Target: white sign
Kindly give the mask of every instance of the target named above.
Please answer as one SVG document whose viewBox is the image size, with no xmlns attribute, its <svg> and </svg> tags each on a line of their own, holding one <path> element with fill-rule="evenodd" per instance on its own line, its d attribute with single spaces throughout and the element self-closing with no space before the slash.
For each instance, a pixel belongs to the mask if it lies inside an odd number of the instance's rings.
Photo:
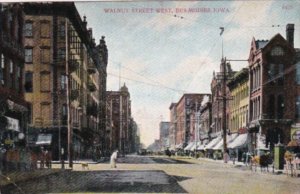
<svg viewBox="0 0 300 194">
<path fill-rule="evenodd" d="M 7 129 L 16 131 L 20 132 L 20 129 L 19 120 L 13 118 L 7 117 L 6 116 L 8 123 Z"/>
</svg>

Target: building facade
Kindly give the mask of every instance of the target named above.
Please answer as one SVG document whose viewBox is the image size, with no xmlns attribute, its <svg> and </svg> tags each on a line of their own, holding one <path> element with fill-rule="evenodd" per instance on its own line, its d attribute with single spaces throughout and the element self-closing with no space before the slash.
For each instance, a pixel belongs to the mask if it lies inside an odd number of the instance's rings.
<svg viewBox="0 0 300 194">
<path fill-rule="evenodd" d="M 176 136 L 177 120 L 176 103 L 171 103 L 170 108 L 169 106 L 170 116 L 170 120 L 169 137 L 169 149 L 171 150 L 175 150 L 176 140 Z"/>
<path fill-rule="evenodd" d="M 291 125 L 295 117 L 295 107 L 296 101 L 295 96 L 295 79 L 296 77 L 294 67 L 296 63 L 295 50 L 293 46 L 294 34 L 294 24 L 288 24 L 286 31 L 286 40 L 279 34 L 277 34 L 269 40 L 252 40 L 249 58 L 250 84 L 250 89 L 249 118 L 250 124 L 249 129 L 252 139 L 252 149 L 257 148 L 262 144 L 272 150 L 275 144 L 279 142 L 286 144 L 290 138 L 290 133 Z"/>
<path fill-rule="evenodd" d="M 227 84 L 230 90 L 231 95 L 232 99 L 229 103 L 229 112 L 230 110 L 229 119 L 229 127 L 230 133 L 237 133 L 242 134 L 247 133 L 248 121 L 248 115 L 249 93 L 249 73 L 248 68 L 243 68 L 243 69 L 234 74 L 234 75 L 231 79 Z"/>
<path fill-rule="evenodd" d="M 163 150 L 167 150 L 165 149 L 169 148 L 169 136 L 170 122 L 162 121 L 159 125 L 159 129 L 160 133 L 159 138 L 161 146 L 162 151 Z"/>
<path fill-rule="evenodd" d="M 101 115 L 99 109 L 101 103 L 105 103 L 102 96 L 107 84 L 102 80 L 106 80 L 107 50 L 103 36 L 100 43 L 97 47 L 93 36 L 92 29 L 87 27 L 86 17 L 82 20 L 76 8 L 74 3 L 51 2 L 53 3 L 24 3 L 25 19 L 24 29 L 25 43 L 25 99 L 32 103 L 30 129 L 33 138 L 42 134 L 46 135 L 50 140 L 48 145 L 52 151 L 54 159 L 59 159 L 61 149 L 67 150 L 67 146 L 68 124 L 71 125 L 74 159 L 79 158 L 97 156 L 102 148 L 100 141 L 102 133 L 105 129 L 100 127 Z M 68 113 L 70 114 L 69 120 Z"/>
<path fill-rule="evenodd" d="M 176 136 L 175 141 L 176 139 L 176 148 L 181 149 L 188 145 L 187 144 L 195 139 L 195 125 L 194 121 L 191 120 L 191 114 L 200 108 L 203 97 L 209 94 L 184 94 L 178 102 L 176 106 L 176 115 L 177 119 Z"/>
<path fill-rule="evenodd" d="M 216 74 L 215 75 L 215 71 L 213 74 L 213 78 L 211 83 L 212 101 L 211 100 L 212 106 L 212 124 L 211 129 L 212 129 L 211 133 L 211 137 L 215 137 L 221 134 L 222 133 L 223 123 L 223 111 L 222 90 L 222 79 L 224 74 L 222 68 L 223 70 L 222 66 L 224 63 L 222 62 L 220 66 L 220 72 Z M 229 100 L 231 97 L 230 91 L 226 84 L 226 99 L 227 97 L 226 106 L 226 121 L 230 120 L 229 119 Z M 231 78 L 235 72 L 233 71 L 232 71 L 230 63 L 226 63 L 226 75 L 227 79 Z M 230 130 L 229 129 L 228 126 L 228 122 L 226 122 L 226 129 Z"/>
<path fill-rule="evenodd" d="M 131 105 L 130 94 L 127 87 L 126 88 L 125 82 L 119 91 L 107 91 L 107 127 L 107 131 L 109 139 L 109 148 L 110 152 L 117 149 L 123 154 L 129 153 L 129 128 L 131 117 Z"/>
<path fill-rule="evenodd" d="M 24 62 L 24 47 L 23 36 L 24 14 L 22 5 L 18 4 L 0 3 L 0 136 L 1 148 L 3 144 L 7 148 L 14 147 L 12 146 L 21 142 L 18 136 L 21 133 L 27 135 L 27 127 L 29 103 L 27 103 L 24 98 L 23 82 Z"/>
</svg>

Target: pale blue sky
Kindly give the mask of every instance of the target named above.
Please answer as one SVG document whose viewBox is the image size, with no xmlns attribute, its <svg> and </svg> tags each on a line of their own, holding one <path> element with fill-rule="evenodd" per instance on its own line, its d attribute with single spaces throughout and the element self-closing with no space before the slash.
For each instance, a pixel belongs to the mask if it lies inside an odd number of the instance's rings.
<svg viewBox="0 0 300 194">
<path fill-rule="evenodd" d="M 295 46 L 300 48 L 300 1 L 184 1 L 145 1 L 143 2 L 77 2 L 76 5 L 81 16 L 87 15 L 88 27 L 93 28 L 93 33 L 97 43 L 103 34 L 105 36 L 109 52 L 108 75 L 108 90 L 119 90 L 119 63 L 121 67 L 121 83 L 125 82 L 131 94 L 133 117 L 139 125 L 141 132 L 142 142 L 148 145 L 158 138 L 159 121 L 164 120 L 169 120 L 169 105 L 173 102 L 177 102 L 182 95 L 184 91 L 194 93 L 210 93 L 210 84 L 214 70 L 218 72 L 221 55 L 221 40 L 219 27 L 226 27 L 223 34 L 224 46 L 224 56 L 231 59 L 248 59 L 250 43 L 253 36 L 257 39 L 269 39 L 277 33 L 281 33 L 285 38 L 285 24 L 290 23 L 295 23 Z M 132 13 L 131 8 L 170 8 L 174 13 Z M 176 8 L 202 8 L 210 9 L 210 12 L 186 13 L 175 13 Z M 104 13 L 105 8 L 118 9 L 128 9 L 130 13 Z M 236 62 L 231 64 L 234 70 L 239 70 L 248 63 Z M 213 8 L 224 8 L 226 12 L 215 12 Z M 185 18 L 174 17 L 175 14 Z M 279 25 L 279 27 L 272 27 L 272 25 Z"/>
</svg>

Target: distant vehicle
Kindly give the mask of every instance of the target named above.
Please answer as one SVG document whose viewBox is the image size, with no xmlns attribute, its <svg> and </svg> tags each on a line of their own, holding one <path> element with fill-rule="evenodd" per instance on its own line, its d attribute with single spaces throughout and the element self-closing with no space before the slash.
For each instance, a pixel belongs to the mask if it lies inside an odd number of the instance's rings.
<svg viewBox="0 0 300 194">
<path fill-rule="evenodd" d="M 140 149 L 138 153 L 140 155 L 146 155 L 147 153 L 147 149 Z"/>
</svg>

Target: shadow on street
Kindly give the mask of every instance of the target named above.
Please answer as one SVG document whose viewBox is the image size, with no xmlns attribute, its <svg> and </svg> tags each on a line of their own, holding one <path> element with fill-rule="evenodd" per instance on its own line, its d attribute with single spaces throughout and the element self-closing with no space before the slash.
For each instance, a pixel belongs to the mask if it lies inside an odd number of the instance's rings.
<svg viewBox="0 0 300 194">
<path fill-rule="evenodd" d="M 34 193 L 36 194 L 43 193 L 76 193 L 95 192 L 102 193 L 100 192 L 111 193 L 115 192 L 138 193 L 188 193 L 176 182 L 188 179 L 190 177 L 173 177 L 168 175 L 163 171 L 158 170 L 144 171 L 126 171 L 112 170 L 110 171 L 73 171 L 58 175 L 52 175 L 33 180 L 21 182 L 18 185 L 22 191 L 14 187 L 14 185 L 9 185 L 1 189 L 2 194 Z"/>
</svg>

